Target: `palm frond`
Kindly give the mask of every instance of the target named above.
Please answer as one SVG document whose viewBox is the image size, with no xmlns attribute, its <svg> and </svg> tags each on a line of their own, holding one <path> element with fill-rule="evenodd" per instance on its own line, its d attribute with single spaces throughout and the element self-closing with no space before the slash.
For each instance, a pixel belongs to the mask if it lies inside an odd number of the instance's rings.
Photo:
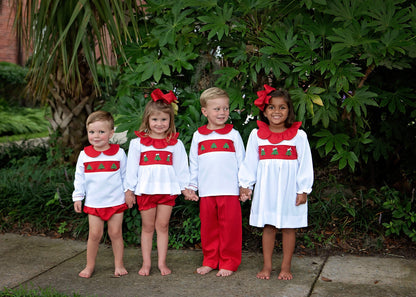
<svg viewBox="0 0 416 297">
<path fill-rule="evenodd" d="M 122 45 L 127 41 L 138 38 L 138 31 L 136 18 L 139 10 L 136 0 L 113 0 L 109 1 L 87 0 L 46 0 L 42 1 L 34 0 L 19 0 L 13 2 L 16 15 L 14 24 L 18 35 L 26 46 L 32 53 L 29 78 L 29 88 L 35 96 L 45 99 L 51 81 L 59 72 L 66 88 L 77 97 L 82 91 L 84 73 L 89 72 L 92 77 L 94 87 L 99 93 L 100 91 L 97 63 L 98 58 L 104 64 L 109 64 L 110 54 L 119 55 L 127 62 Z"/>
</svg>

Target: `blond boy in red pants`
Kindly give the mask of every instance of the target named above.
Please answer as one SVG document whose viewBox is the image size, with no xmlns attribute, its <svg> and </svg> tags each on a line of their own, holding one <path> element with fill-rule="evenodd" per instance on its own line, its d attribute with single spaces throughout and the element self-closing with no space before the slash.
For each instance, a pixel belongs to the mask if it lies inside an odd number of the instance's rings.
<svg viewBox="0 0 416 297">
<path fill-rule="evenodd" d="M 215 87 L 205 90 L 200 97 L 202 114 L 208 119 L 208 124 L 201 127 L 194 133 L 189 156 L 190 160 L 190 172 L 191 176 L 189 188 L 198 192 L 199 197 L 195 194 L 186 198 L 196 201 L 200 200 L 201 240 L 204 258 L 202 266 L 197 269 L 197 273 L 204 275 L 215 269 L 219 269 L 217 276 L 229 276 L 238 269 L 241 262 L 242 244 L 242 223 L 238 181 L 238 170 L 244 158 L 245 152 L 244 145 L 240 135 L 231 124 L 225 124 L 229 118 L 229 95 L 223 90 Z"/>
</svg>

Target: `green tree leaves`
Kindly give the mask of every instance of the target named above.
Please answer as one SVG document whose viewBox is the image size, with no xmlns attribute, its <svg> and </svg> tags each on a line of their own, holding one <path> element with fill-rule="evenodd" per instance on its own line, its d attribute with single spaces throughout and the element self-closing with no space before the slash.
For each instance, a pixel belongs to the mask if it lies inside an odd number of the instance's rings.
<svg viewBox="0 0 416 297">
<path fill-rule="evenodd" d="M 172 7 L 171 13 L 163 14 L 159 17 L 155 18 L 155 21 L 157 25 L 153 28 L 152 33 L 153 35 L 158 37 L 159 41 L 159 46 L 163 46 L 167 44 L 175 44 L 176 40 L 176 34 L 186 33 L 187 27 L 194 22 L 193 18 L 188 16 L 192 14 L 192 10 L 182 10 L 180 5 L 177 4 Z"/>
<path fill-rule="evenodd" d="M 208 40 L 212 39 L 216 34 L 220 41 L 224 35 L 228 35 L 230 30 L 228 23 L 231 19 L 233 15 L 233 8 L 228 6 L 226 2 L 223 7 L 216 6 L 214 11 L 212 11 L 207 15 L 198 17 L 199 20 L 205 23 L 200 30 L 202 32 L 209 31 Z"/>
<path fill-rule="evenodd" d="M 378 117 L 391 118 L 405 126 L 406 118 L 415 114 L 414 98 L 409 99 L 415 85 L 399 80 L 400 90 L 409 89 L 404 93 L 397 92 L 393 77 L 384 77 L 384 73 L 390 69 L 397 71 L 416 65 L 416 45 L 413 41 L 416 31 L 416 8 L 405 1 L 316 0 L 312 1 L 258 1 L 248 0 L 216 1 L 212 0 L 200 1 L 193 0 L 161 1 L 152 0 L 147 2 L 147 14 L 138 27 L 147 29 L 147 33 L 137 45 L 129 46 L 128 52 L 134 61 L 131 69 L 126 68 L 121 78 L 121 89 L 140 93 L 156 84 L 161 88 L 174 89 L 182 102 L 179 110 L 178 126 L 188 140 L 190 127 L 194 128 L 203 123 L 204 118 L 196 115 L 199 111 L 198 95 L 208 87 L 217 86 L 226 89 L 230 95 L 231 119 L 245 140 L 253 127 L 259 111 L 253 104 L 257 92 L 266 83 L 274 87 L 288 89 L 292 97 L 297 118 L 311 137 L 312 149 L 341 168 L 356 170 L 358 163 L 362 169 L 368 161 L 386 159 L 395 146 L 378 147 L 385 137 L 393 135 Z M 403 117 L 398 118 L 393 114 L 399 110 Z"/>
<path fill-rule="evenodd" d="M 362 87 L 364 88 L 357 89 L 355 94 L 353 95 L 347 94 L 347 95 L 344 101 L 341 106 L 341 107 L 345 107 L 347 112 L 351 112 L 354 111 L 354 113 L 359 117 L 368 115 L 367 114 L 367 106 L 378 106 L 374 99 L 377 95 L 376 93 L 371 92 L 367 91 L 369 87 Z"/>
</svg>

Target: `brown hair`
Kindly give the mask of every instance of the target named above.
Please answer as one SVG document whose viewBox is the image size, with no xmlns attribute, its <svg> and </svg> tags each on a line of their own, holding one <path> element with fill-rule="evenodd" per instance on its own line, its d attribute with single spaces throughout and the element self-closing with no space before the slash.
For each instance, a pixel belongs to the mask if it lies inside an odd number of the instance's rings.
<svg viewBox="0 0 416 297">
<path fill-rule="evenodd" d="M 229 96 L 227 92 L 217 87 L 212 87 L 210 88 L 205 90 L 200 96 L 200 101 L 201 107 L 206 107 L 207 103 L 207 101 L 214 99 L 221 98 L 225 98 L 229 99 Z"/>
<path fill-rule="evenodd" d="M 268 93 L 270 94 L 267 95 L 272 97 L 270 98 L 270 102 L 273 97 L 283 98 L 289 109 L 288 116 L 285 122 L 285 127 L 288 128 L 295 122 L 295 117 L 293 103 L 289 94 L 286 90 L 280 89 Z M 264 116 L 264 112 L 261 111 L 259 114 L 260 120 L 264 122 L 268 125 L 270 125 L 268 119 Z M 268 105 L 268 104 L 266 104 L 264 108 L 265 111 Z"/>
<path fill-rule="evenodd" d="M 114 119 L 112 115 L 108 112 L 103 110 L 99 110 L 94 112 L 89 115 L 86 121 L 86 127 L 88 130 L 88 126 L 92 123 L 99 121 L 105 121 L 109 122 L 110 126 L 113 131 L 114 127 Z"/>
<path fill-rule="evenodd" d="M 146 104 L 142 119 L 142 121 L 141 125 L 139 129 L 139 132 L 144 132 L 145 134 L 149 134 L 150 128 L 149 124 L 149 120 L 152 114 L 156 112 L 162 112 L 168 114 L 170 117 L 169 129 L 167 131 L 167 137 L 168 139 L 175 135 L 176 133 L 176 129 L 174 121 L 174 110 L 172 105 L 167 103 L 162 100 L 155 101 L 151 100 Z"/>
</svg>

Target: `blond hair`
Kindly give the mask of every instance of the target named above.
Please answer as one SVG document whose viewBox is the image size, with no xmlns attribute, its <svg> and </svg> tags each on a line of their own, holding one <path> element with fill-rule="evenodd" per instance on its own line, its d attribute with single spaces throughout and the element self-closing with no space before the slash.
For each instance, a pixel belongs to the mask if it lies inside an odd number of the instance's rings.
<svg viewBox="0 0 416 297">
<path fill-rule="evenodd" d="M 200 96 L 200 101 L 201 107 L 206 107 L 207 105 L 207 101 L 214 99 L 221 98 L 225 98 L 229 99 L 229 96 L 227 92 L 217 87 L 212 87 L 210 88 L 205 90 Z"/>
<path fill-rule="evenodd" d="M 109 123 L 112 130 L 114 129 L 114 119 L 112 115 L 108 112 L 103 110 L 99 110 L 94 112 L 89 115 L 86 121 L 86 127 L 88 130 L 88 126 L 92 123 L 99 121 L 106 121 Z"/>
<path fill-rule="evenodd" d="M 151 100 L 146 104 L 143 116 L 141 125 L 138 132 L 143 132 L 148 135 L 151 130 L 150 129 L 149 120 L 152 114 L 156 112 L 162 112 L 168 114 L 170 117 L 169 127 L 167 131 L 167 138 L 169 139 L 176 134 L 176 129 L 174 121 L 174 110 L 172 104 L 167 103 L 162 100 L 155 101 Z"/>
</svg>

